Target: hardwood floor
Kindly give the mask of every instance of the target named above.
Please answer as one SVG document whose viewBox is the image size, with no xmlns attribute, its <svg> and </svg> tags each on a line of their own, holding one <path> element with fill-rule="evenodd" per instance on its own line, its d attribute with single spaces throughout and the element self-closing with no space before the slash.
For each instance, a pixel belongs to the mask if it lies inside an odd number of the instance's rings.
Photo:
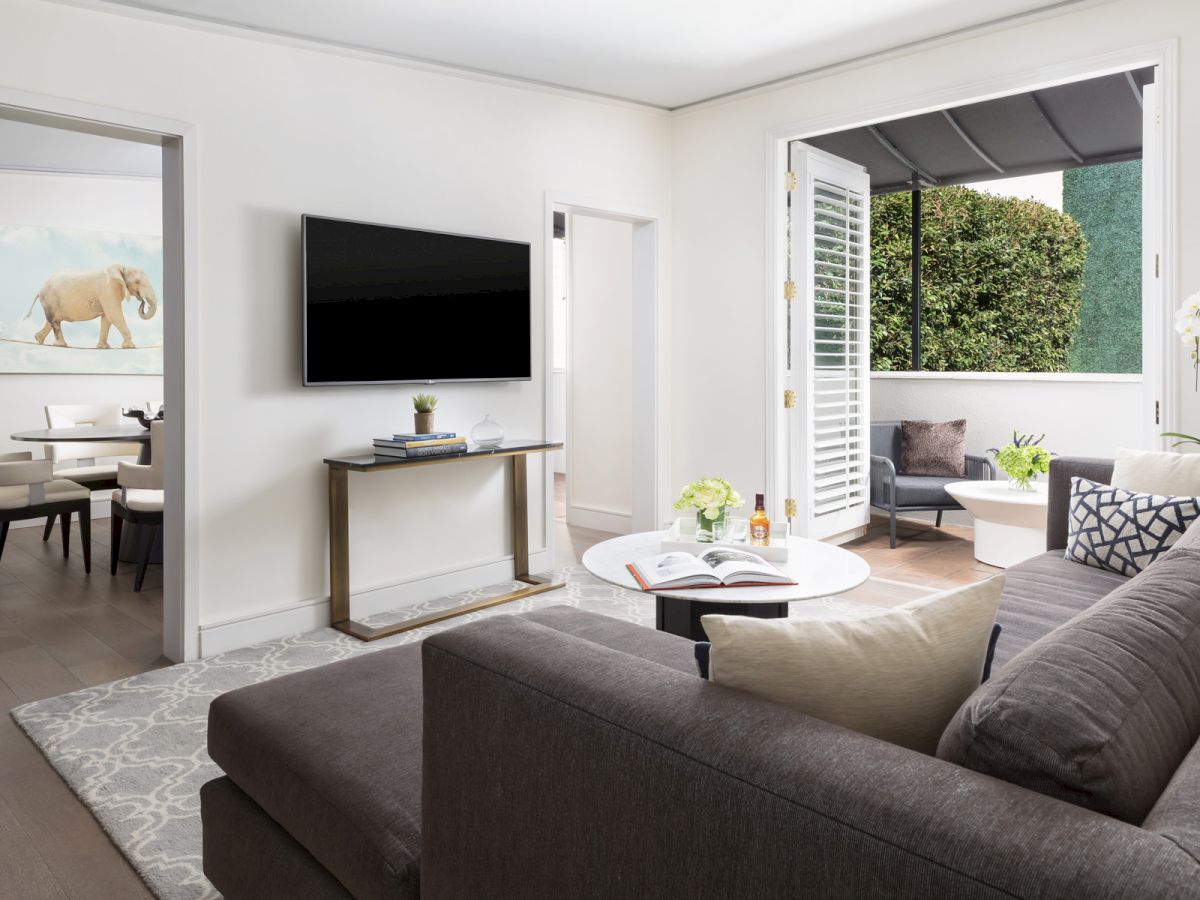
<svg viewBox="0 0 1200 900">
<path fill-rule="evenodd" d="M 946 524 L 940 528 L 915 520 L 900 520 L 897 524 L 897 547 L 890 550 L 887 519 L 875 519 L 871 524 L 865 536 L 842 545 L 865 559 L 872 566 L 872 576 L 877 579 L 944 589 L 981 581 L 1004 570 L 974 560 L 973 552 L 973 528 Z"/>
<path fill-rule="evenodd" d="M 161 567 L 151 566 L 142 593 L 132 591 L 133 565 L 121 563 L 115 578 L 109 575 L 108 521 L 94 521 L 92 575 L 84 575 L 77 528 L 72 529 L 71 559 L 62 560 L 58 529 L 48 544 L 41 541 L 41 527 L 11 529 L 0 565 L 0 705 L 6 711 L 23 703 L 106 682 L 169 664 L 161 655 L 162 611 Z M 152 896 L 90 814 L 9 716 L 0 716 L 0 900 L 80 900 L 84 898 L 134 900 Z"/>
</svg>

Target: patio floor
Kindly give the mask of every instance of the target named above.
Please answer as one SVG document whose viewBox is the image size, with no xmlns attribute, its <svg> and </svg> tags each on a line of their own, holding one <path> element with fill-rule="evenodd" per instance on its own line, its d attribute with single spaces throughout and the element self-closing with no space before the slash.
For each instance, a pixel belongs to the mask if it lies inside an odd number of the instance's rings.
<svg viewBox="0 0 1200 900">
<path fill-rule="evenodd" d="M 967 526 L 945 525 L 940 528 L 915 520 L 897 520 L 897 549 L 889 549 L 888 523 L 886 518 L 873 519 L 865 535 L 841 546 L 860 555 L 872 566 L 872 577 L 932 587 L 945 588 L 978 582 L 1004 570 L 976 561 L 973 555 L 973 529 Z"/>
</svg>

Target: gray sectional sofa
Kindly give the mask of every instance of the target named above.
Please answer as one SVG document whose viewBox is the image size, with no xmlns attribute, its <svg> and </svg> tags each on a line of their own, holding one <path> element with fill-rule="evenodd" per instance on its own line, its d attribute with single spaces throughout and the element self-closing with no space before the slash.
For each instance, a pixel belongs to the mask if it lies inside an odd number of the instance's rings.
<svg viewBox="0 0 1200 900">
<path fill-rule="evenodd" d="M 1200 529 L 1192 529 L 1171 552 L 1179 579 L 1158 578 L 1147 604 L 1175 591 L 1162 636 L 1141 611 L 1139 583 L 1064 560 L 1066 493 L 1072 473 L 1107 480 L 1111 463 L 1060 458 L 1051 466 L 1049 552 L 1008 570 L 994 678 L 966 703 L 952 726 L 960 743 L 994 726 L 997 690 L 1009 705 L 1039 689 L 1040 702 L 1085 715 L 1080 754 L 1137 748 L 1114 764 L 1126 767 L 1150 812 L 1135 822 L 1094 811 L 1104 796 L 1064 799 L 942 759 L 918 754 L 705 681 L 696 675 L 691 641 L 563 606 L 469 623 L 424 640 L 224 694 L 210 708 L 209 753 L 226 774 L 202 788 L 205 872 L 226 898 L 513 898 L 1030 897 L 1200 897 L 1200 749 L 1190 749 L 1200 734 L 1200 630 L 1181 626 L 1200 622 Z M 1084 691 L 1057 695 L 1043 674 L 1074 658 L 1103 661 Z M 991 735 L 1026 734 L 1020 704 Z M 1089 769 L 1065 758 L 1064 779 L 1083 776 L 1087 794 Z M 1017 767 L 1026 750 L 1019 738 L 1008 750 Z M 1092 718 L 1117 730 L 1100 735 Z"/>
</svg>

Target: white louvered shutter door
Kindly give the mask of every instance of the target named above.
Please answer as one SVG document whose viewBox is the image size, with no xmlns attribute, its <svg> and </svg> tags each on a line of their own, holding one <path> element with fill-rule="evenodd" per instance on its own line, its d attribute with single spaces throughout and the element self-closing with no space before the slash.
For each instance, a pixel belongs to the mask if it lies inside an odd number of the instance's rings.
<svg viewBox="0 0 1200 900">
<path fill-rule="evenodd" d="M 790 148 L 790 163 L 796 186 L 791 195 L 790 278 L 796 286 L 790 317 L 791 343 L 789 385 L 795 391 L 796 405 L 789 412 L 789 496 L 797 501 L 793 532 L 816 539 L 838 535 L 868 524 L 870 296 L 869 289 L 869 176 L 862 167 L 793 141 Z"/>
</svg>

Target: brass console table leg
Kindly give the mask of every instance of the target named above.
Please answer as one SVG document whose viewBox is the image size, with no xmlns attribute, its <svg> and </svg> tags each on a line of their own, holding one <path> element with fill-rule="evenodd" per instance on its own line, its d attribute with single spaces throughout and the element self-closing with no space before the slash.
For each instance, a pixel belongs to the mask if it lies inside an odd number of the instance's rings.
<svg viewBox="0 0 1200 900">
<path fill-rule="evenodd" d="M 518 454 L 510 456 L 512 477 L 511 510 L 514 568 L 514 579 L 529 586 L 497 596 L 488 598 L 387 626 L 374 627 L 352 620 L 350 614 L 348 549 L 349 551 L 347 470 L 331 468 L 329 474 L 331 606 L 331 624 L 335 629 L 364 641 L 372 641 L 473 612 L 554 590 L 564 586 L 563 582 L 553 583 L 544 577 L 529 575 L 528 495 L 527 454 Z"/>
</svg>

